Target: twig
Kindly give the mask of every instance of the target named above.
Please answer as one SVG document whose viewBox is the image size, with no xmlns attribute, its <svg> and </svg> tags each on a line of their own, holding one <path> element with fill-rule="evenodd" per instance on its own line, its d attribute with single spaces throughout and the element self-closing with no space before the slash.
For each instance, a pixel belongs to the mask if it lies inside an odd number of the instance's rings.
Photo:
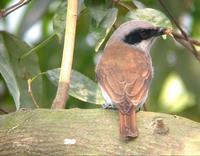
<svg viewBox="0 0 200 156">
<path fill-rule="evenodd" d="M 130 6 L 125 4 L 125 3 L 119 1 L 118 4 L 130 11 L 133 10 L 131 7 L 128 7 Z"/>
<path fill-rule="evenodd" d="M 187 46 L 189 45 L 185 44 L 184 44 L 180 42 L 182 44 L 191 51 L 194 56 L 198 59 L 199 62 L 200 60 L 200 55 L 198 51 L 196 49 L 191 41 L 188 37 L 186 33 L 184 31 L 179 25 L 175 18 L 172 16 L 170 12 L 165 5 L 163 1 L 164 0 L 159 0 L 159 2 L 161 5 L 165 10 L 168 15 L 172 20 L 177 27 L 181 32 L 183 37 L 186 38 L 183 40 L 186 40 L 189 44 L 191 47 L 191 48 Z"/>
<path fill-rule="evenodd" d="M 174 38 L 179 39 L 185 40 L 185 37 L 182 35 L 178 33 L 173 31 L 172 34 Z M 200 46 L 200 41 L 192 39 L 193 38 L 188 37 L 188 40 L 193 44 L 197 46 Z"/>
<path fill-rule="evenodd" d="M 33 95 L 32 90 L 32 79 L 28 79 L 27 84 L 28 82 L 28 92 L 31 97 L 36 108 L 39 108 L 39 106 L 36 101 Z"/>
<path fill-rule="evenodd" d="M 54 109 L 65 108 L 65 104 L 68 98 L 68 94 L 70 79 L 71 70 L 72 66 L 73 58 L 74 45 L 75 41 L 75 36 L 77 20 L 77 16 L 78 0 L 68 0 L 67 12 L 66 21 L 65 35 L 64 44 L 63 54 L 62 59 L 61 68 L 58 86 L 56 96 L 54 100 L 52 105 L 52 109 Z"/>
<path fill-rule="evenodd" d="M 39 105 L 38 105 L 36 100 L 33 95 L 32 88 L 32 82 L 40 76 L 44 75 L 45 73 L 46 75 L 46 72 L 42 72 L 38 74 L 32 78 L 28 79 L 27 83 L 28 85 L 28 92 L 31 97 L 36 108 L 39 108 Z"/>
<path fill-rule="evenodd" d="M 20 0 L 19 2 L 5 9 L 1 10 L 0 11 L 0 18 L 5 17 L 19 8 L 20 8 L 25 5 L 29 3 L 31 0 Z"/>
<path fill-rule="evenodd" d="M 20 61 L 28 56 L 42 47 L 48 43 L 55 35 L 55 33 L 54 33 L 51 35 L 46 39 L 39 44 L 35 47 L 31 49 L 26 53 L 21 56 L 18 60 L 20 63 Z"/>
<path fill-rule="evenodd" d="M 130 6 L 124 3 L 119 0 L 112 0 L 112 2 L 120 5 L 126 9 L 130 11 L 133 10 L 131 7 L 128 7 Z"/>
</svg>

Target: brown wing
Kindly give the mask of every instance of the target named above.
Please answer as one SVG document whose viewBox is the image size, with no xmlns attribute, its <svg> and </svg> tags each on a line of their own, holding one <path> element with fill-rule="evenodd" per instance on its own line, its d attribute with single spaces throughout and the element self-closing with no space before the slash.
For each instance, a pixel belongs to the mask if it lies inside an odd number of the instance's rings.
<svg viewBox="0 0 200 156">
<path fill-rule="evenodd" d="M 144 97 L 145 98 L 147 94 L 149 86 L 152 76 L 152 72 L 150 59 L 148 55 L 143 52 L 137 50 L 125 44 L 117 44 L 113 45 L 110 45 L 105 48 L 104 52 L 100 61 L 96 69 L 96 73 L 98 81 L 102 87 L 107 93 L 114 103 L 116 103 L 119 109 L 124 113 L 129 111 L 133 105 L 138 106 L 136 105 L 140 104 L 145 101 Z"/>
</svg>

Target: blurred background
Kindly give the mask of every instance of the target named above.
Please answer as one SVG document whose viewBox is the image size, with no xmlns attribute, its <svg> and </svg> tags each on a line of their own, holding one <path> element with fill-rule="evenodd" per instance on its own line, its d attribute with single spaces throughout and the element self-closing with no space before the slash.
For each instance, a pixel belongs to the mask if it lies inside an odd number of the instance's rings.
<svg viewBox="0 0 200 156">
<path fill-rule="evenodd" d="M 154 67 L 154 78 L 151 87 L 147 104 L 148 111 L 163 112 L 183 116 L 192 119 L 196 121 L 200 121 L 200 63 L 184 48 L 172 39 L 168 38 L 167 40 L 159 39 L 154 46 L 151 53 Z M 41 1 L 37 0 L 32 0 L 29 4 L 19 9 L 5 18 L 0 20 L 0 31 L 5 30 L 19 37 L 26 42 L 32 47 L 34 47 L 49 37 L 53 33 L 52 20 L 55 13 L 62 0 L 45 0 Z M 91 40 L 90 36 L 89 25 L 91 20 L 87 11 L 84 11 L 79 17 L 78 21 L 74 59 L 73 65 L 73 69 L 77 70 L 95 81 L 95 65 L 100 53 L 96 53 L 94 49 L 94 44 Z M 200 0 L 170 0 L 165 2 L 173 15 L 188 34 L 194 38 L 200 40 Z M 36 51 L 39 60 L 41 71 L 45 71 L 50 69 L 59 67 L 61 62 L 62 48 L 62 44 L 59 43 L 57 37 L 53 37 L 42 47 Z M 14 102 L 9 92 L 3 79 L 0 74 L 0 107 L 9 112 L 15 111 L 15 107 Z M 39 105 L 43 108 L 50 108 L 51 104 L 56 92 L 56 87 L 43 75 L 44 92 L 44 96 Z M 89 104 L 70 97 L 68 103 L 67 108 L 77 107 L 82 108 L 99 108 L 99 105 Z M 140 0 L 138 5 L 143 5 L 149 8 L 153 8 L 164 12 L 163 8 L 159 5 L 158 1 L 152 0 Z M 16 0 L 0 0 L 0 7 L 1 9 L 5 8 L 19 1 Z M 118 17 L 119 21 L 128 12 L 123 6 L 117 6 L 119 10 Z M 100 49 L 103 49 L 103 45 Z"/>
</svg>

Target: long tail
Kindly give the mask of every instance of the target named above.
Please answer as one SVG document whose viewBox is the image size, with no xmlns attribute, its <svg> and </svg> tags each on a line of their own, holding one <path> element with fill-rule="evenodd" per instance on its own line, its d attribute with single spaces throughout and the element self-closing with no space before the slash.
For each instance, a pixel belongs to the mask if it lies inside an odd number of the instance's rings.
<svg viewBox="0 0 200 156">
<path fill-rule="evenodd" d="M 138 136 L 138 131 L 136 123 L 136 111 L 134 107 L 132 107 L 129 114 L 123 114 L 123 113 L 119 111 L 120 121 L 120 133 L 123 137 L 128 138 L 134 138 Z"/>
</svg>

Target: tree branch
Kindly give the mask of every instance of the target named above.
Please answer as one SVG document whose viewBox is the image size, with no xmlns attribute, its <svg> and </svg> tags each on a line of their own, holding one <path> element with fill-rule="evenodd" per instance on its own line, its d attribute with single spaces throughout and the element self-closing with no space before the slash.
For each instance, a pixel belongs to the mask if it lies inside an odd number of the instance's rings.
<svg viewBox="0 0 200 156">
<path fill-rule="evenodd" d="M 200 54 L 196 49 L 190 39 L 185 31 L 181 28 L 179 24 L 173 16 L 165 5 L 164 1 L 162 0 L 158 0 L 160 4 L 165 10 L 168 15 L 180 31 L 182 35 L 182 39 L 180 40 L 175 37 L 176 40 L 189 50 L 190 50 L 191 53 L 195 56 L 198 61 L 200 61 Z M 185 42 L 186 40 L 187 42 L 187 43 Z M 185 40 L 184 42 L 182 41 Z"/>
<path fill-rule="evenodd" d="M 177 116 L 150 112 L 137 112 L 138 120 L 139 137 L 131 141 L 123 140 L 119 135 L 119 131 L 118 112 L 113 110 L 93 109 L 73 109 L 54 111 L 56 110 L 39 109 L 34 110 L 23 110 L 6 115 L 0 116 L 0 155 L 33 155 L 42 156 L 46 155 L 50 156 L 79 155 L 200 155 L 200 124 L 191 120 Z M 163 122 L 166 127 L 162 130 L 158 128 L 163 126 Z"/>
<path fill-rule="evenodd" d="M 193 38 L 187 37 L 187 39 L 181 34 L 178 33 L 170 29 L 166 29 L 165 34 L 172 36 L 173 38 L 187 49 L 189 50 L 189 53 L 190 51 L 199 62 L 200 60 L 200 52 L 196 50 L 194 52 L 194 48 L 192 48 L 191 44 L 194 45 L 199 46 L 200 48 L 200 41 L 192 39 Z"/>
<path fill-rule="evenodd" d="M 0 11 L 0 18 L 5 17 L 16 10 L 29 3 L 30 3 L 31 0 L 19 0 L 19 2 L 5 9 L 1 10 Z"/>
<path fill-rule="evenodd" d="M 64 44 L 63 54 L 62 59 L 60 76 L 56 96 L 54 100 L 52 105 L 52 109 L 54 109 L 65 108 L 65 104 L 67 100 L 68 96 L 68 92 L 70 80 L 71 68 L 72 68 L 73 56 L 75 40 L 76 26 L 77 21 L 77 17 L 78 1 L 76 0 L 68 0 L 67 12 L 66 21 L 65 35 Z"/>
<path fill-rule="evenodd" d="M 174 38 L 178 39 L 185 40 L 185 37 L 182 35 L 178 33 L 173 31 L 172 34 Z M 192 39 L 193 38 L 188 37 L 188 40 L 193 44 L 197 46 L 200 46 L 200 41 Z"/>
</svg>

